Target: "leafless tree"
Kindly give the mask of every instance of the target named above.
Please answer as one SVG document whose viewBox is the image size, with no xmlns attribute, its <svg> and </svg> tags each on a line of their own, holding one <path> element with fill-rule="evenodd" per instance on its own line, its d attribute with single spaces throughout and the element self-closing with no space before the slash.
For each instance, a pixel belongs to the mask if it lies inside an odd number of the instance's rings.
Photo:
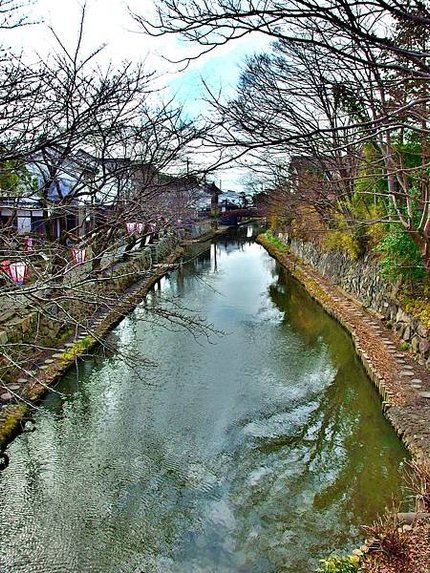
<svg viewBox="0 0 430 573">
<path fill-rule="evenodd" d="M 156 19 L 149 19 L 138 12 L 133 15 L 147 33 L 157 36 L 167 34 L 181 34 L 195 46 L 197 52 L 189 58 L 196 57 L 230 41 L 245 37 L 254 32 L 266 35 L 275 40 L 295 41 L 304 45 L 310 44 L 329 50 L 336 55 L 354 62 L 369 63 L 361 54 L 345 53 L 344 48 L 354 43 L 358 45 L 375 47 L 403 59 L 403 63 L 394 60 L 383 65 L 388 69 L 404 69 L 409 71 L 409 63 L 418 69 L 414 72 L 426 76 L 429 71 L 428 65 L 416 51 L 393 40 L 389 33 L 394 20 L 406 22 L 412 25 L 429 26 L 430 18 L 425 9 L 417 13 L 416 6 L 426 7 L 426 1 L 374 0 L 370 2 L 365 0 L 332 0 L 322 3 L 317 0 L 291 0 L 286 2 L 277 0 L 217 0 L 211 3 L 204 0 L 156 0 L 157 14 Z"/>
<path fill-rule="evenodd" d="M 325 163 L 335 155 L 335 185 L 347 183 L 346 194 L 350 192 L 355 173 L 338 176 L 346 157 L 356 156 L 366 144 L 373 146 L 372 165 L 366 165 L 366 176 L 370 179 L 383 175 L 387 182 L 388 213 L 391 220 L 397 221 L 419 247 L 426 267 L 430 268 L 430 208 L 427 171 L 428 161 L 428 101 L 429 56 L 427 38 L 430 22 L 428 2 L 415 0 L 400 3 L 396 0 L 354 1 L 348 0 L 321 2 L 314 0 L 293 0 L 288 2 L 253 0 L 220 0 L 210 3 L 205 1 L 157 0 L 157 18 L 151 21 L 140 15 L 134 15 L 147 32 L 154 35 L 181 34 L 194 46 L 194 51 L 183 64 L 225 43 L 256 33 L 263 34 L 277 41 L 277 54 L 257 56 L 250 62 L 239 87 L 239 94 L 233 105 L 216 103 L 222 119 L 217 128 L 224 127 L 224 141 L 241 157 L 262 149 L 270 150 L 265 159 L 277 151 L 285 155 L 281 165 L 288 161 L 288 154 L 306 154 Z M 419 142 L 419 161 L 408 163 L 403 147 Z M 297 72 L 302 72 L 306 78 L 303 82 Z M 294 79 L 291 86 L 286 79 Z"/>
<path fill-rule="evenodd" d="M 18 288 L 5 271 L 1 273 L 1 297 L 5 304 L 3 310 L 25 315 L 31 312 L 58 322 L 65 331 L 91 327 L 91 314 L 115 307 L 125 294 L 106 287 L 112 276 L 123 280 L 124 290 L 137 273 L 121 269 L 121 258 L 141 254 L 144 243 L 142 235 L 153 235 L 159 231 L 174 233 L 172 218 L 178 216 L 177 201 L 179 189 L 188 186 L 187 146 L 203 134 L 191 123 L 183 120 L 180 109 L 153 88 L 153 75 L 138 64 L 127 63 L 117 69 L 111 64 L 98 64 L 99 49 L 84 54 L 85 10 L 84 6 L 74 50 L 68 49 L 56 33 L 57 49 L 50 57 L 30 67 L 8 54 L 0 75 L 10 81 L 9 95 L 0 101 L 0 181 L 9 198 L 12 213 L 0 229 L 0 246 L 2 258 L 27 263 L 31 278 Z M 1 344 L 0 375 L 25 376 L 48 350 L 49 344 L 18 337 Z M 14 217 L 25 202 L 30 211 L 41 211 L 38 233 L 25 238 L 17 232 Z M 173 321 L 203 331 L 204 324 L 199 318 L 179 309 L 171 310 L 164 315 L 170 315 Z M 85 250 L 88 262 L 85 266 L 72 261 L 71 247 L 81 252 Z M 140 236 L 128 234 L 126 225 L 131 222 L 140 224 Z M 157 221 L 152 208 L 156 203 L 163 211 Z M 72 308 L 78 304 L 86 311 L 74 313 Z M 175 196 L 170 202 L 163 198 Z M 30 248 L 27 238 L 33 239 Z"/>
</svg>

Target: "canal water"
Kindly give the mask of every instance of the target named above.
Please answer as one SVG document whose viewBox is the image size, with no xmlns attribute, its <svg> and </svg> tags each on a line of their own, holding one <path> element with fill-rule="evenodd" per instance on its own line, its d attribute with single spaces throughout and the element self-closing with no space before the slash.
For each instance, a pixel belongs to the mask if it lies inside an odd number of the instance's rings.
<svg viewBox="0 0 430 573">
<path fill-rule="evenodd" d="M 19 436 L 10 446 L 11 465 L 0 476 L 0 572 L 14 573 L 310 573 L 329 552 L 352 549 L 361 539 L 359 524 L 370 523 L 393 497 L 400 498 L 400 469 L 406 453 L 380 412 L 379 399 L 356 357 L 349 337 L 253 239 L 251 226 L 238 234 L 221 238 L 204 252 L 164 279 L 147 300 L 151 313 L 141 306 L 118 326 L 109 339 L 115 350 L 89 358 L 61 382 L 58 393 L 47 398 L 36 415 L 36 431 Z M 182 328 L 180 315 L 195 321 L 198 312 L 214 329 L 204 334 L 194 327 Z M 176 316 L 174 323 L 162 321 L 167 310 Z"/>
</svg>

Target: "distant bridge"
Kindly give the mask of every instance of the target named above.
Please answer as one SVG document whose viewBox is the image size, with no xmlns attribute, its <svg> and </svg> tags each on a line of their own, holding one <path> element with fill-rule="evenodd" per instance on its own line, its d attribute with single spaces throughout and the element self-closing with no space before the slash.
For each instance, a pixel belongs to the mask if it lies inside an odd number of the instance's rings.
<svg viewBox="0 0 430 573">
<path fill-rule="evenodd" d="M 225 225 L 236 225 L 243 219 L 247 219 L 259 217 L 264 216 L 259 211 L 257 207 L 247 207 L 243 208 L 232 208 L 228 209 L 220 214 L 219 219 L 219 223 Z"/>
</svg>

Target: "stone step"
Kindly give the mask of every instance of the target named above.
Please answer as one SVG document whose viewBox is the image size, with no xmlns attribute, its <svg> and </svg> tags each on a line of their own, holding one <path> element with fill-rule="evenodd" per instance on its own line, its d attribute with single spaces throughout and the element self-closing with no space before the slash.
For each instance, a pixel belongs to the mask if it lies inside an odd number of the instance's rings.
<svg viewBox="0 0 430 573">
<path fill-rule="evenodd" d="M 13 392 L 19 391 L 18 390 L 22 387 L 18 384 L 11 384 L 9 385 L 8 386 L 8 390 L 9 390 Z"/>
</svg>

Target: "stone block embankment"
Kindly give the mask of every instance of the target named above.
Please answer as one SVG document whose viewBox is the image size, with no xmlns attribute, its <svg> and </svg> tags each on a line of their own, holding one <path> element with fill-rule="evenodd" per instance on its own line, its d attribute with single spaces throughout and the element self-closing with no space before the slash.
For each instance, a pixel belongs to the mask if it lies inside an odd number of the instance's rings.
<svg viewBox="0 0 430 573">
<path fill-rule="evenodd" d="M 297 239 L 288 240 L 288 236 L 281 233 L 278 238 L 288 246 L 291 253 L 306 264 L 349 294 L 356 298 L 364 307 L 372 310 L 380 315 L 392 329 L 395 334 L 408 345 L 420 363 L 430 368 L 430 331 L 413 316 L 402 308 L 401 304 L 396 299 L 396 286 L 388 283 L 381 276 L 376 258 L 368 255 L 353 261 L 345 254 L 335 251 L 323 251 L 315 244 Z"/>
</svg>

